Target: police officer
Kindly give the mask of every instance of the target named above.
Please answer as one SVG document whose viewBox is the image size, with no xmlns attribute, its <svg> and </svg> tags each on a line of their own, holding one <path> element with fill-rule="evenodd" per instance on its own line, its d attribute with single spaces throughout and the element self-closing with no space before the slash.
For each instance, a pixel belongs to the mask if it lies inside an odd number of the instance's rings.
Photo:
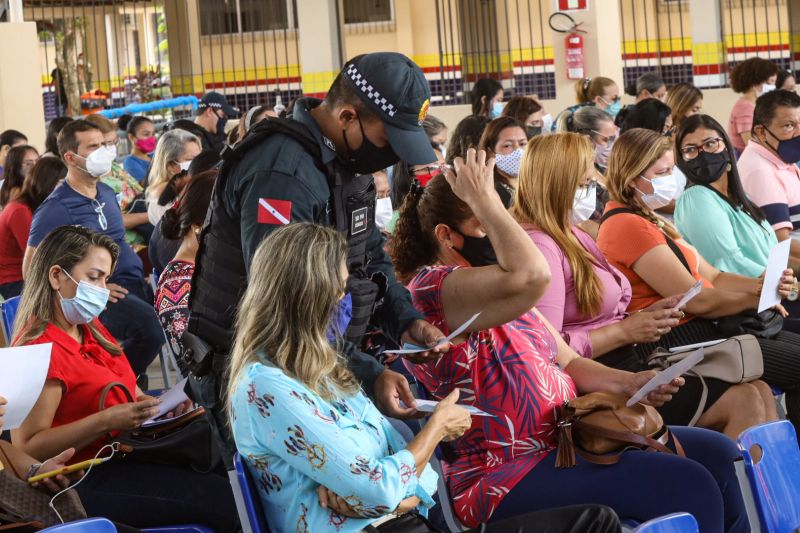
<svg viewBox="0 0 800 533">
<path fill-rule="evenodd" d="M 352 58 L 336 78 L 324 101 L 306 97 L 295 102 L 291 119 L 271 119 L 256 123 L 232 152 L 223 153 L 223 164 L 201 238 L 190 302 L 191 315 L 184 342 L 187 347 L 184 356 L 193 368 L 190 382 L 194 398 L 212 412 L 227 448 L 221 451 L 228 462 L 235 448 L 226 432 L 220 392 L 229 352 L 236 308 L 245 285 L 252 256 L 262 239 L 279 226 L 302 220 L 338 227 L 348 238 L 348 291 L 352 298 L 352 319 L 346 334 L 348 342 L 342 349 L 349 361 L 349 365 L 384 414 L 397 418 L 415 416 L 414 401 L 406 379 L 356 349 L 370 318 L 393 340 L 432 348 L 415 358 L 418 363 L 450 350 L 449 344 L 438 345 L 445 336 L 414 309 L 408 292 L 395 278 L 391 263 L 383 251 L 384 239 L 374 223 L 375 187 L 370 173 L 389 167 L 401 159 L 413 166 L 437 161 L 422 125 L 429 105 L 430 91 L 420 68 L 401 53 L 373 53 Z"/>
</svg>

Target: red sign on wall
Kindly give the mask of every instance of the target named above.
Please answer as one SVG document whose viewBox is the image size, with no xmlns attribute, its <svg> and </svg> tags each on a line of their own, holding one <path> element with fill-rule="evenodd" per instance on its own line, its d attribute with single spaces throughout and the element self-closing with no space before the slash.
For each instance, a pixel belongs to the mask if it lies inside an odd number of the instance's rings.
<svg viewBox="0 0 800 533">
<path fill-rule="evenodd" d="M 559 11 L 578 11 L 587 9 L 588 0 L 557 0 L 557 7 Z"/>
</svg>

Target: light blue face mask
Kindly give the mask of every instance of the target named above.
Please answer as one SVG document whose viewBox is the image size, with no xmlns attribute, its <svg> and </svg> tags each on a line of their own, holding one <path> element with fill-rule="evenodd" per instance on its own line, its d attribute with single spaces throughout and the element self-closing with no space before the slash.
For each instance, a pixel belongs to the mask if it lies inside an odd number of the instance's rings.
<svg viewBox="0 0 800 533">
<path fill-rule="evenodd" d="M 101 288 L 84 281 L 78 282 L 73 278 L 62 268 L 62 270 L 67 277 L 77 285 L 76 295 L 72 298 L 65 298 L 59 294 L 62 311 L 66 319 L 69 323 L 74 325 L 87 324 L 99 316 L 104 310 L 107 304 L 110 292 L 108 289 Z"/>
<path fill-rule="evenodd" d="M 495 101 L 493 104 L 492 109 L 490 113 L 490 118 L 494 119 L 495 118 L 499 117 L 502 113 L 505 106 L 505 103 L 501 101 Z"/>
<path fill-rule="evenodd" d="M 608 106 L 604 111 L 613 117 L 614 117 L 618 114 L 622 107 L 622 103 L 619 99 Z"/>
</svg>

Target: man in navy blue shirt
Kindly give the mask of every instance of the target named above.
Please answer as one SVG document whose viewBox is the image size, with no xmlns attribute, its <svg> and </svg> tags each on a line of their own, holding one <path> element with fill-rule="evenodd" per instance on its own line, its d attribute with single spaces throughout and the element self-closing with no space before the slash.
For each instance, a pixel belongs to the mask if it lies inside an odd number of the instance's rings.
<svg viewBox="0 0 800 533">
<path fill-rule="evenodd" d="M 165 340 L 164 335 L 145 285 L 142 262 L 125 240 L 125 230 L 120 209 L 114 192 L 109 186 L 99 182 L 99 177 L 110 171 L 110 165 L 116 154 L 115 150 L 104 146 L 102 132 L 98 127 L 84 120 L 77 120 L 65 126 L 58 138 L 58 148 L 68 169 L 67 177 L 40 206 L 34 213 L 27 247 L 23 262 L 23 275 L 26 274 L 36 248 L 46 235 L 59 226 L 68 225 L 79 225 L 109 236 L 119 245 L 120 253 L 116 267 L 106 286 L 110 291 L 109 305 L 100 317 L 101 322 L 121 344 L 135 373 L 142 374 L 157 355 Z"/>
</svg>

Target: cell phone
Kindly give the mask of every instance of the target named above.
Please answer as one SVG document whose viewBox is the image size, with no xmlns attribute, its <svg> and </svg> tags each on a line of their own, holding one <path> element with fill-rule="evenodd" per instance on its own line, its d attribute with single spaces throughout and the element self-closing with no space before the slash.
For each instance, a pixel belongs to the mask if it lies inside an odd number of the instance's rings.
<svg viewBox="0 0 800 533">
<path fill-rule="evenodd" d="M 63 467 L 63 468 L 36 475 L 27 479 L 28 483 L 36 483 L 43 480 L 60 475 L 64 475 L 80 471 L 85 470 L 94 465 L 98 465 L 110 459 L 110 458 L 99 459 L 91 459 Z"/>
</svg>

